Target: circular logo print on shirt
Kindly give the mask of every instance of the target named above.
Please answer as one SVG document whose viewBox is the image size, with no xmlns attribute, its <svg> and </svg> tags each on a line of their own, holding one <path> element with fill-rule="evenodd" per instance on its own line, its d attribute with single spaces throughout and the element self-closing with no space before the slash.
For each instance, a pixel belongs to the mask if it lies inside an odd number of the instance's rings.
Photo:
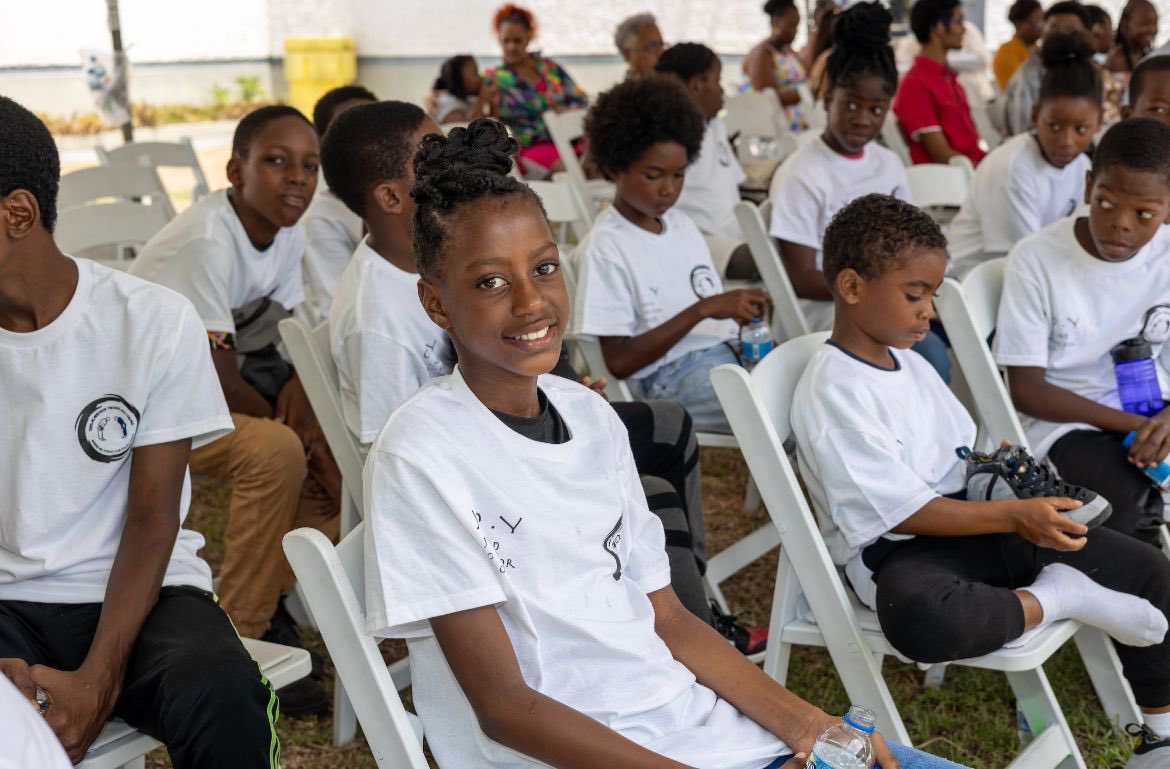
<svg viewBox="0 0 1170 769">
<path fill-rule="evenodd" d="M 1170 306 L 1164 305 L 1155 305 L 1147 310 L 1144 316 L 1143 325 L 1141 336 L 1153 344 L 1160 344 L 1170 340 Z"/>
<path fill-rule="evenodd" d="M 692 270 L 690 278 L 693 291 L 697 297 L 701 299 L 718 294 L 718 280 L 713 269 L 705 265 L 699 265 Z"/>
<path fill-rule="evenodd" d="M 101 462 L 114 462 L 126 456 L 132 447 L 140 415 L 137 409 L 119 395 L 107 393 L 89 404 L 80 412 L 75 425 L 81 448 L 91 459 Z"/>
</svg>

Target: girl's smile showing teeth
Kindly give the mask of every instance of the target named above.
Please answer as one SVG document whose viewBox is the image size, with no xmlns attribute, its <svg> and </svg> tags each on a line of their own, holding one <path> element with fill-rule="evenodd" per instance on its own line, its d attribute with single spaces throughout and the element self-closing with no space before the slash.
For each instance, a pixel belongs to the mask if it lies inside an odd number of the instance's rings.
<svg viewBox="0 0 1170 769">
<path fill-rule="evenodd" d="M 534 341 L 545 338 L 553 327 L 550 325 L 544 327 L 540 330 L 515 336 L 511 336 L 507 338 L 523 341 Z"/>
</svg>

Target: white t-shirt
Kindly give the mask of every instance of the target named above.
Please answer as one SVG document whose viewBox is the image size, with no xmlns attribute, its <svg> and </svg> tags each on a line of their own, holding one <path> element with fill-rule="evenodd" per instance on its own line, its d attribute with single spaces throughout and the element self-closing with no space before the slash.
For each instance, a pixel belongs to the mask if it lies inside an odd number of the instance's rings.
<svg viewBox="0 0 1170 769">
<path fill-rule="evenodd" d="M 820 136 L 803 146 L 779 167 L 770 186 L 772 209 L 770 235 L 775 238 L 815 249 L 817 270 L 822 269 L 822 241 L 825 230 L 834 215 L 856 198 L 872 193 L 891 195 L 912 203 L 904 165 L 896 154 L 873 141 L 865 146 L 860 157 L 845 156 L 834 151 Z M 801 299 L 800 303 L 811 330 L 827 330 L 833 326 L 833 302 L 826 300 Z"/>
<path fill-rule="evenodd" d="M 1083 199 L 1086 173 L 1092 162 L 1084 153 L 1063 168 L 1057 168 L 1046 161 L 1033 134 L 1025 133 L 1013 137 L 992 151 L 978 166 L 967 197 L 948 229 L 949 248 L 955 273 L 961 276 L 982 261 L 1006 254 L 1016 242 L 1063 217 L 1070 216 Z"/>
<path fill-rule="evenodd" d="M 995 359 L 1000 366 L 1044 367 L 1046 381 L 1096 402 L 1120 410 L 1120 403 L 1110 350 L 1116 344 L 1139 335 L 1146 327 L 1147 312 L 1154 338 L 1164 339 L 1170 319 L 1170 233 L 1164 225 L 1150 242 L 1126 262 L 1112 263 L 1093 257 L 1080 246 L 1074 234 L 1075 216 L 1059 220 L 1019 242 L 1008 255 L 994 343 Z M 1076 429 L 1097 429 L 1085 423 L 1050 423 L 1021 414 L 1021 422 L 1034 455 L 1043 458 L 1058 438 Z M 1152 344 L 1164 397 L 1170 395 L 1163 343 Z"/>
<path fill-rule="evenodd" d="M 364 444 L 372 443 L 392 412 L 432 378 L 450 373 L 455 363 L 454 350 L 445 331 L 433 323 L 423 308 L 417 293 L 419 275 L 402 271 L 371 249 L 363 237 L 338 285 L 329 319 L 331 351 L 339 373 L 342 410 L 349 430 Z"/>
<path fill-rule="evenodd" d="M 319 187 L 302 220 L 306 238 L 303 262 L 304 292 L 313 318 L 328 318 L 333 295 L 343 272 L 362 237 L 364 222 L 327 188 Z"/>
<path fill-rule="evenodd" d="M 874 609 L 874 584 L 861 559 L 861 551 L 939 496 L 957 492 L 965 487 L 965 464 L 956 453 L 957 447 L 972 446 L 977 432 L 971 417 L 924 358 L 909 351 L 891 350 L 899 368 L 893 371 L 879 368 L 829 343 L 814 355 L 796 387 L 791 414 L 799 465 L 831 557 L 836 564 L 844 566 L 854 589 L 865 604 Z M 901 539 L 908 536 L 892 534 L 888 538 Z"/>
<path fill-rule="evenodd" d="M 689 216 L 703 233 L 731 241 L 743 241 L 744 237 L 734 213 L 734 207 L 740 201 L 739 186 L 747 178 L 731 147 L 724 122 L 716 116 L 707 123 L 699 155 L 687 170 L 682 191 L 675 207 Z"/>
<path fill-rule="evenodd" d="M 366 496 L 371 501 L 366 536 L 367 631 L 377 636 L 408 638 L 415 702 L 437 762 L 442 766 L 526 769 L 544 766 L 494 742 L 484 735 L 430 628 L 428 619 L 467 609 L 496 605 L 526 682 L 536 690 L 586 714 L 645 747 L 691 766 L 758 769 L 787 751 L 782 742 L 698 683 L 655 632 L 653 608 L 647 596 L 671 582 L 662 525 L 648 509 L 623 425 L 604 399 L 579 384 L 550 375 L 539 378 L 539 386 L 567 425 L 572 439 L 560 445 L 533 441 L 508 428 L 473 395 L 457 368 L 452 375 L 433 380 L 393 415 L 372 448 L 364 473 Z"/>
<path fill-rule="evenodd" d="M 58 603 L 101 603 L 126 519 L 133 448 L 189 438 L 199 447 L 232 430 L 232 422 L 209 355 L 206 334 L 190 303 L 178 294 L 80 258 L 78 284 L 72 299 L 58 318 L 39 330 L 20 334 L 0 329 L 0 403 L 8 404 L 0 413 L 0 490 L 0 599 Z M 211 591 L 210 569 L 195 553 L 205 542 L 199 533 L 181 529 L 162 584 L 189 585 Z M 178 514 L 180 526 L 189 509 L 189 477 L 184 483 Z"/>
<path fill-rule="evenodd" d="M 0 724 L 4 724 L 4 739 L 0 740 L 0 769 L 72 769 L 72 765 L 55 735 L 45 720 L 30 702 L 11 682 L 6 676 L 0 675 Z"/>
<path fill-rule="evenodd" d="M 235 334 L 232 311 L 266 296 L 289 310 L 304 300 L 300 262 L 305 249 L 304 233 L 299 225 L 280 229 L 273 243 L 261 252 L 252 245 L 224 190 L 220 190 L 202 199 L 172 220 L 144 246 L 130 268 L 130 273 L 180 292 L 191 301 L 208 331 Z"/>
<path fill-rule="evenodd" d="M 578 272 L 573 324 L 578 333 L 600 336 L 636 336 L 659 326 L 701 299 L 722 293 L 724 289 L 703 236 L 692 220 L 676 208 L 669 209 L 662 218 L 663 232 L 655 234 L 635 226 L 610 205 L 599 215 L 588 235 L 578 246 L 574 259 Z M 738 325 L 732 320 L 705 319 L 698 324 L 661 358 L 636 372 L 631 378 L 645 377 L 663 365 L 696 350 L 703 350 L 725 341 L 738 338 Z"/>
</svg>

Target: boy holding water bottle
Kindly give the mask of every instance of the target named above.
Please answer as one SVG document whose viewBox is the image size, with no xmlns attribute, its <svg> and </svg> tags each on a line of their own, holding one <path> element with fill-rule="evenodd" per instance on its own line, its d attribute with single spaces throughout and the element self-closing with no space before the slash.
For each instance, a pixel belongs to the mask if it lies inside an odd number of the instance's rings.
<svg viewBox="0 0 1170 769">
<path fill-rule="evenodd" d="M 1151 119 L 1135 118 L 1111 127 L 1096 151 L 1086 185 L 1087 216 L 1069 216 L 1020 241 L 1008 256 L 996 333 L 995 358 L 1007 370 L 1012 400 L 1019 410 L 1031 449 L 1038 459 L 1049 458 L 1066 481 L 1094 489 L 1112 503 L 1113 515 L 1104 525 L 1147 542 L 1157 543 L 1164 518 L 1162 494 L 1143 470 L 1156 467 L 1170 454 L 1170 411 L 1164 410 L 1168 379 L 1163 349 L 1170 332 L 1170 231 L 1162 225 L 1170 221 L 1170 126 Z"/>
</svg>

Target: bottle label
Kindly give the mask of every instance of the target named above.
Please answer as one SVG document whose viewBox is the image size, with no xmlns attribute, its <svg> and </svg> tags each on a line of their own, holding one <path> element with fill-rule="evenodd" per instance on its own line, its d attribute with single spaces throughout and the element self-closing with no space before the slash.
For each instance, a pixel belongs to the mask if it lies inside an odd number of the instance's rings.
<svg viewBox="0 0 1170 769">
<path fill-rule="evenodd" d="M 805 769 L 837 769 L 819 757 L 813 752 L 806 762 Z"/>
<path fill-rule="evenodd" d="M 747 343 L 743 344 L 743 355 L 746 360 L 758 362 L 773 350 L 773 342 L 770 338 L 765 341 L 756 343 Z"/>
</svg>

